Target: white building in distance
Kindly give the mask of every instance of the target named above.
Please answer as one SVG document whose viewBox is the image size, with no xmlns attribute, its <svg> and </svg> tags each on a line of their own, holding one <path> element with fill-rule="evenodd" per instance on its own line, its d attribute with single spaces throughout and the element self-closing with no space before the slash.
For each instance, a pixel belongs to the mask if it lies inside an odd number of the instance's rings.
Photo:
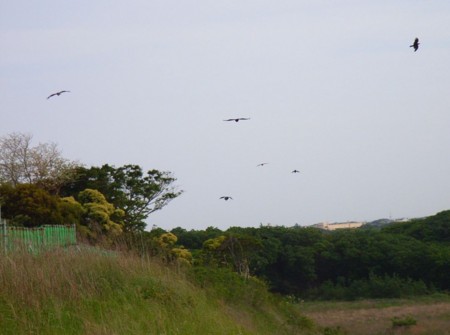
<svg viewBox="0 0 450 335">
<path fill-rule="evenodd" d="M 366 222 L 347 221 L 349 222 L 339 223 L 332 223 L 324 222 L 313 225 L 313 227 L 315 227 L 321 229 L 333 231 L 333 230 L 342 229 L 351 229 L 358 228 L 364 225 L 365 223 Z"/>
</svg>

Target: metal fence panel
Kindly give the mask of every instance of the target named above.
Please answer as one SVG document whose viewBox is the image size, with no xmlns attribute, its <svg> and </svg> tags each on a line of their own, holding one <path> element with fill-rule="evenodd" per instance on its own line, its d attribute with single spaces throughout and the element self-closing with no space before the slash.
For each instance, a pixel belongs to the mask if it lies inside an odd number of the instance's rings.
<svg viewBox="0 0 450 335">
<path fill-rule="evenodd" d="M 38 252 L 44 249 L 59 247 L 63 247 L 76 244 L 76 229 L 75 225 L 43 226 L 35 228 L 26 228 L 9 226 L 3 221 L 0 225 L 0 244 L 1 248 L 4 252 L 8 252 L 16 250 L 25 250 L 33 252 Z"/>
</svg>

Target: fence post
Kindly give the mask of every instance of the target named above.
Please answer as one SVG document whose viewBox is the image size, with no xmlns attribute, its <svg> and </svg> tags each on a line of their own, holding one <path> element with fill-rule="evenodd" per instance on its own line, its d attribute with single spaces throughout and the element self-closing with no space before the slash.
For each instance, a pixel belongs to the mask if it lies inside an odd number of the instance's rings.
<svg viewBox="0 0 450 335">
<path fill-rule="evenodd" d="M 3 221 L 1 214 L 1 202 L 0 205 L 0 227 L 3 246 L 3 250 L 5 255 L 7 254 L 7 235 L 6 222 Z"/>
</svg>

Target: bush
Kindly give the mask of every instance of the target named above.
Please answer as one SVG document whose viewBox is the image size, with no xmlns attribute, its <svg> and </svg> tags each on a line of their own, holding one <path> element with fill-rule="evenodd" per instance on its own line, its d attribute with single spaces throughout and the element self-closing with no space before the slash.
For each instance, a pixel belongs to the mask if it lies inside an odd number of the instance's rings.
<svg viewBox="0 0 450 335">
<path fill-rule="evenodd" d="M 409 278 L 402 278 L 396 275 L 392 276 L 387 275 L 383 276 L 379 276 L 371 274 L 368 279 L 355 280 L 348 282 L 340 280 L 336 283 L 329 281 L 325 282 L 318 288 L 307 292 L 307 298 L 331 300 L 353 300 L 361 298 L 402 298 L 420 295 L 424 295 L 432 293 L 432 289 L 428 288 L 422 280 L 415 281 Z"/>
<path fill-rule="evenodd" d="M 398 317 L 395 317 L 391 319 L 393 328 L 403 327 L 407 327 L 418 324 L 417 323 L 417 321 L 411 316 L 407 316 L 402 318 Z"/>
<path fill-rule="evenodd" d="M 339 326 L 335 327 L 325 327 L 323 330 L 323 335 L 346 335 L 347 333 Z"/>
</svg>

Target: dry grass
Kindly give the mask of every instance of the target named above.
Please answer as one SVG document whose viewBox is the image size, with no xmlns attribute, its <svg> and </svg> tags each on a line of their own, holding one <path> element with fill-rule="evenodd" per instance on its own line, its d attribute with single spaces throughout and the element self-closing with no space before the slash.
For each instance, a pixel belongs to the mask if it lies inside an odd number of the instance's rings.
<svg viewBox="0 0 450 335">
<path fill-rule="evenodd" d="M 436 302 L 436 303 L 413 301 L 403 301 L 400 306 L 392 306 L 380 307 L 375 304 L 370 302 L 360 303 L 342 303 L 336 304 L 331 308 L 319 309 L 309 306 L 302 310 L 304 314 L 311 318 L 323 327 L 340 327 L 349 334 L 354 335 L 394 334 L 439 335 L 450 334 L 450 302 Z M 417 321 L 416 325 L 405 327 L 393 327 L 392 318 L 397 317 L 403 318 L 409 316 Z"/>
<path fill-rule="evenodd" d="M 60 249 L 36 256 L 25 253 L 15 253 L 0 258 L 0 281 L 3 295 L 13 295 L 17 302 L 22 302 L 29 306 L 38 306 L 47 297 L 60 297 L 74 301 L 86 295 L 96 294 L 104 289 L 101 278 L 106 273 L 111 274 L 110 271 L 114 265 L 113 263 L 120 264 L 120 259 L 113 261 L 108 258 L 93 254 L 88 257 L 79 257 L 79 253 Z M 121 276 L 117 270 L 113 275 Z M 126 271 L 134 268 L 126 266 L 130 269 L 122 269 Z M 127 263 L 121 263 L 123 268 Z"/>
<path fill-rule="evenodd" d="M 206 291 L 188 279 L 183 267 L 171 266 L 152 259 L 145 259 L 128 254 L 108 252 L 100 249 L 85 248 L 68 250 L 54 250 L 36 255 L 25 253 L 13 253 L 0 257 L 0 334 L 10 335 L 23 334 L 59 335 L 98 334 L 124 335 L 129 334 L 167 334 L 180 335 L 203 334 L 213 335 L 294 334 L 300 327 L 295 324 L 286 324 L 285 320 L 298 319 L 294 305 L 287 310 L 280 309 L 278 304 L 259 298 L 257 309 L 253 303 L 254 299 L 237 299 L 239 303 L 229 302 L 227 292 L 237 288 L 227 281 L 229 277 L 219 278 L 224 280 L 220 290 L 214 285 Z M 242 284 L 249 297 L 262 293 L 263 287 Z"/>
</svg>

